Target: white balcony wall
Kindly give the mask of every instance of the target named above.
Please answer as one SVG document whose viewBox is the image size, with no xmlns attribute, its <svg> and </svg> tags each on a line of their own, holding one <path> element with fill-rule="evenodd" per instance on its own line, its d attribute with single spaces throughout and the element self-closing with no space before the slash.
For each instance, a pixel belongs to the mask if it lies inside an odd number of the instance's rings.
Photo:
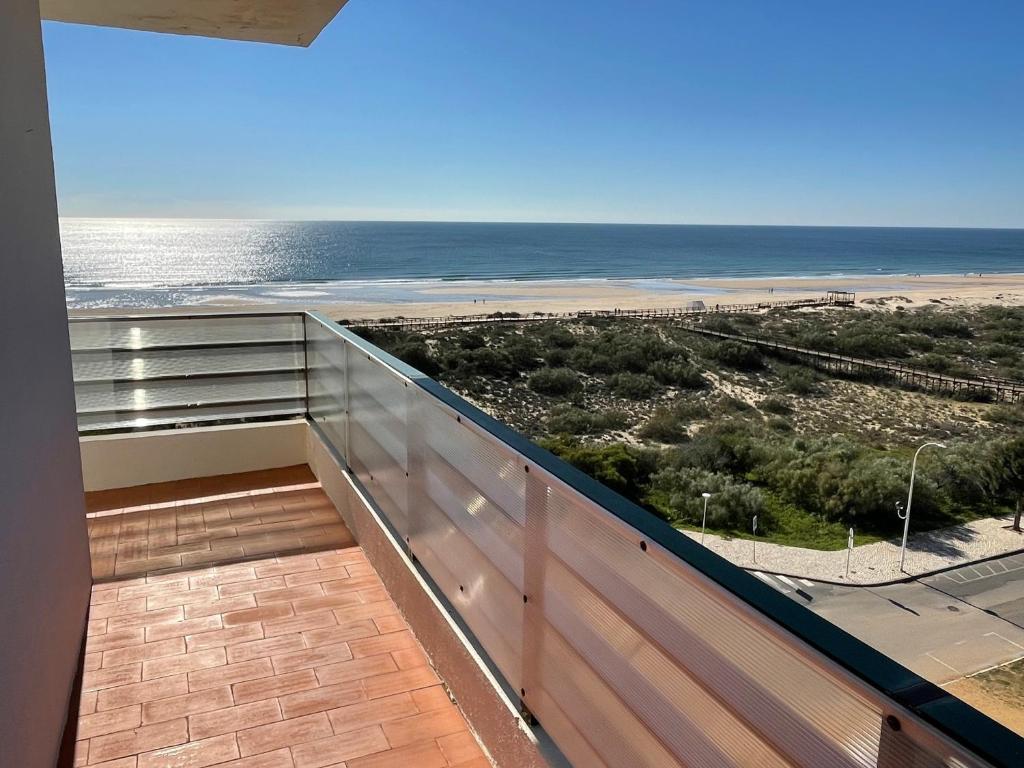
<svg viewBox="0 0 1024 768">
<path fill-rule="evenodd" d="M 292 466 L 306 463 L 306 420 L 296 420 L 103 435 L 81 437 L 82 466 L 86 491 L 94 491 Z"/>
<path fill-rule="evenodd" d="M 0 763 L 13 766 L 53 766 L 58 753 L 84 633 L 91 582 L 67 326 L 38 0 L 4 0 L 0 5 L 0 372 L 0 628 L 0 675 L 6 695 L 0 699 Z"/>
</svg>

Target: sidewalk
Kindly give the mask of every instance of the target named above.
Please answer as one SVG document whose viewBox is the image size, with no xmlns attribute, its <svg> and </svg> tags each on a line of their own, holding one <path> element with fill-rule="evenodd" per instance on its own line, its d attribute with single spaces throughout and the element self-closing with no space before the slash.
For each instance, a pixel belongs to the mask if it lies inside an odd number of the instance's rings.
<svg viewBox="0 0 1024 768">
<path fill-rule="evenodd" d="M 745 539 L 727 539 L 710 533 L 705 536 L 705 546 L 741 568 L 831 583 L 865 586 L 874 586 L 901 581 L 1024 550 L 1024 534 L 1011 531 L 1012 515 L 998 518 L 986 518 L 962 525 L 911 535 L 908 541 L 903 573 L 899 570 L 900 539 L 892 540 L 855 547 L 849 559 L 849 571 L 847 575 L 847 550 L 825 551 L 800 548 L 756 541 L 756 560 L 754 541 Z M 700 541 L 700 532 L 683 531 L 689 538 Z"/>
</svg>

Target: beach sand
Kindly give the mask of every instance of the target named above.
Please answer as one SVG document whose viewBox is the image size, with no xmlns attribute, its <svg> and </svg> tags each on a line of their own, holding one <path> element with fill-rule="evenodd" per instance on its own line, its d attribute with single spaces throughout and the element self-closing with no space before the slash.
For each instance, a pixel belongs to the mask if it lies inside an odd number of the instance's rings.
<svg viewBox="0 0 1024 768">
<path fill-rule="evenodd" d="M 516 312 L 520 313 L 682 307 L 693 301 L 704 301 L 709 307 L 718 304 L 743 304 L 823 296 L 829 290 L 856 292 L 858 307 L 893 310 L 898 306 L 911 308 L 934 304 L 958 307 L 991 304 L 1024 307 L 1024 275 L 981 276 L 933 276 L 824 279 L 752 279 L 679 281 L 680 291 L 663 290 L 664 280 L 657 289 L 644 288 L 644 282 L 622 285 L 587 282 L 495 284 L 487 286 L 488 298 L 485 302 L 466 300 L 464 287 L 446 285 L 422 291 L 423 298 L 436 296 L 438 301 L 396 304 L 364 303 L 330 304 L 316 307 L 335 319 L 377 318 L 394 316 L 419 317 Z"/>
<path fill-rule="evenodd" d="M 858 306 L 890 311 L 898 307 L 913 308 L 933 304 L 957 307 L 987 304 L 1024 306 L 1024 274 L 1004 275 L 945 275 L 903 276 L 881 275 L 876 277 L 673 280 L 599 280 L 444 283 L 425 285 L 416 291 L 417 301 L 320 303 L 313 297 L 272 304 L 254 299 L 218 297 L 193 306 L 148 311 L 161 312 L 276 309 L 281 310 L 318 309 L 334 319 L 352 320 L 402 316 L 409 317 L 485 314 L 496 312 L 550 313 L 586 310 L 636 309 L 683 307 L 695 300 L 711 306 L 718 304 L 744 304 L 822 296 L 829 290 L 856 292 Z M 72 314 L 110 314 L 115 309 L 73 310 Z M 487 298 L 473 301 L 475 290 Z M 142 314 L 147 310 L 130 310 Z"/>
</svg>

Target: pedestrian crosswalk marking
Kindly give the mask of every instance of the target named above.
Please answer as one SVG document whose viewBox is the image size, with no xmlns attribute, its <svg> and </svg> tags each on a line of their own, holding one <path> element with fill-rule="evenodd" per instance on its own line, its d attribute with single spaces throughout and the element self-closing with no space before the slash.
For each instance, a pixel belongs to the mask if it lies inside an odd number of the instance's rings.
<svg viewBox="0 0 1024 768">
<path fill-rule="evenodd" d="M 751 571 L 755 576 L 781 593 L 786 594 L 790 591 L 775 581 L 776 578 L 781 579 L 786 578 L 775 575 L 771 576 L 759 571 Z"/>
<path fill-rule="evenodd" d="M 783 575 L 780 574 L 775 576 L 777 578 L 788 586 L 789 586 L 795 589 L 796 586 L 790 579 Z"/>
</svg>

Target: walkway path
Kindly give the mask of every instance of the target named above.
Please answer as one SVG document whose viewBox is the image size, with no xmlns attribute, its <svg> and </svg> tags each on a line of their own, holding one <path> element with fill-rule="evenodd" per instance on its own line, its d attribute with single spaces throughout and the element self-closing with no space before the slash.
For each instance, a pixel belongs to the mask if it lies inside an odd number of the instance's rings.
<svg viewBox="0 0 1024 768">
<path fill-rule="evenodd" d="M 735 564 L 746 569 L 818 581 L 864 586 L 893 583 L 1024 550 L 1024 534 L 1011 531 L 1012 515 L 999 518 L 986 518 L 962 525 L 912 535 L 909 540 L 903 572 L 899 569 L 900 541 L 894 540 L 856 546 L 849 558 L 849 573 L 847 573 L 847 550 L 823 551 L 788 546 L 745 539 L 728 539 L 709 533 L 704 540 L 706 546 Z M 700 540 L 700 532 L 684 531 L 687 536 Z"/>
<path fill-rule="evenodd" d="M 696 323 L 684 323 L 681 327 L 691 332 L 724 340 L 736 341 L 757 347 L 772 353 L 795 357 L 829 373 L 855 375 L 871 374 L 884 376 L 902 385 L 955 395 L 959 393 L 972 393 L 976 395 L 986 395 L 994 401 L 1003 401 L 1013 403 L 1024 401 L 1024 382 L 1004 378 L 980 375 L 969 377 L 952 376 L 887 360 L 872 360 L 799 347 L 767 337 L 742 335 L 710 329 Z"/>
</svg>

